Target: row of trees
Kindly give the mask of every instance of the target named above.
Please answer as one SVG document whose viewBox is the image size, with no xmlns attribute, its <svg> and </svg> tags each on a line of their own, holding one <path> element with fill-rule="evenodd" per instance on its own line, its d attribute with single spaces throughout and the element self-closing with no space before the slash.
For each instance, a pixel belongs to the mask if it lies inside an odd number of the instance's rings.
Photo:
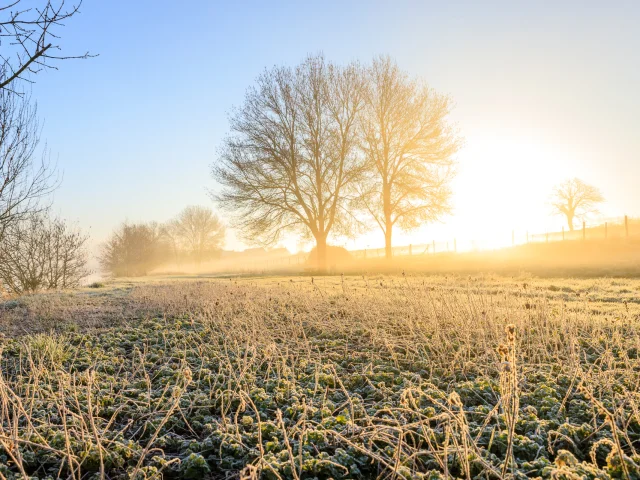
<svg viewBox="0 0 640 480">
<path fill-rule="evenodd" d="M 329 62 L 322 56 L 311 56 L 295 68 L 277 67 L 263 73 L 248 91 L 243 105 L 230 115 L 231 130 L 212 169 L 212 175 L 223 187 L 213 198 L 232 215 L 234 225 L 246 240 L 273 245 L 286 231 L 295 230 L 313 238 L 316 243 L 319 268 L 326 268 L 327 239 L 331 235 L 351 234 L 373 222 L 384 233 L 387 258 L 391 257 L 394 226 L 411 229 L 427 221 L 433 221 L 449 211 L 449 183 L 453 175 L 454 157 L 463 142 L 448 120 L 452 105 L 450 97 L 436 92 L 417 79 L 411 78 L 388 57 L 379 57 L 366 67 L 354 62 L 343 67 Z"/>
<path fill-rule="evenodd" d="M 126 222 L 116 229 L 102 247 L 99 258 L 102 269 L 113 276 L 143 276 L 164 263 L 173 262 L 179 267 L 187 262 L 198 268 L 205 262 L 219 257 L 224 242 L 225 228 L 223 224 L 210 208 L 198 206 L 188 206 L 176 218 L 164 224 L 154 222 L 131 224 Z"/>
</svg>

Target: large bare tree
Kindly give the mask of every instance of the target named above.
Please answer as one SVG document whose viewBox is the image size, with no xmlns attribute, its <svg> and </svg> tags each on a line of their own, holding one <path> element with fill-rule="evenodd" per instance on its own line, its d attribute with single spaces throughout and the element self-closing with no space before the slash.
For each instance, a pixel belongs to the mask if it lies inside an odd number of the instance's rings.
<svg viewBox="0 0 640 480">
<path fill-rule="evenodd" d="M 597 206 L 604 201 L 604 197 L 598 188 L 588 184 L 577 178 L 566 180 L 554 188 L 551 197 L 551 205 L 554 213 L 565 216 L 570 231 L 574 231 L 574 222 L 576 218 L 584 219 L 588 215 L 598 213 Z"/>
<path fill-rule="evenodd" d="M 301 230 L 314 238 L 317 246 L 319 269 L 326 269 L 327 239 L 331 232 L 347 232 L 350 218 L 348 196 L 363 170 L 362 158 L 358 153 L 356 120 L 363 104 L 363 77 L 358 65 L 339 66 L 329 63 L 321 55 L 308 58 L 295 68 L 277 67 L 262 74 L 254 87 L 248 90 L 244 104 L 230 115 L 231 133 L 226 140 L 218 160 L 213 167 L 213 175 L 223 188 L 214 198 L 225 209 L 233 214 L 233 224 L 250 243 L 274 244 L 286 230 Z"/>
<path fill-rule="evenodd" d="M 361 121 L 362 148 L 367 160 L 369 174 L 361 184 L 359 202 L 371 215 L 384 234 L 386 258 L 392 258 L 392 228 L 397 225 L 407 231 L 429 221 L 433 221 L 449 211 L 449 182 L 453 175 L 454 156 L 461 146 L 461 140 L 451 126 L 448 119 L 451 108 L 451 99 L 408 77 L 388 56 L 374 59 L 367 71 L 367 87 Z"/>
<path fill-rule="evenodd" d="M 181 212 L 175 220 L 168 225 L 167 232 L 172 240 L 177 240 L 181 247 L 191 255 L 198 266 L 202 261 L 219 253 L 223 245 L 225 237 L 225 229 L 224 225 L 218 217 L 210 208 L 199 206 L 188 206 Z M 177 246 L 173 242 L 172 247 Z"/>
<path fill-rule="evenodd" d="M 0 45 L 2 49 L 0 53 L 0 90 L 15 91 L 13 86 L 17 80 L 24 80 L 29 81 L 29 74 L 35 74 L 44 68 L 51 68 L 56 69 L 55 61 L 73 58 L 89 58 L 89 53 L 71 56 L 61 54 L 59 45 L 60 35 L 60 30 L 70 18 L 78 14 L 82 1 L 72 5 L 64 0 L 9 0 L 0 2 Z"/>
<path fill-rule="evenodd" d="M 16 96 L 0 89 L 0 240 L 7 227 L 46 207 L 42 202 L 53 190 L 57 185 L 55 171 L 44 156 L 37 158 L 40 153 L 38 149 L 40 132 L 36 114 L 36 108 L 30 104 L 29 98 Z"/>
</svg>

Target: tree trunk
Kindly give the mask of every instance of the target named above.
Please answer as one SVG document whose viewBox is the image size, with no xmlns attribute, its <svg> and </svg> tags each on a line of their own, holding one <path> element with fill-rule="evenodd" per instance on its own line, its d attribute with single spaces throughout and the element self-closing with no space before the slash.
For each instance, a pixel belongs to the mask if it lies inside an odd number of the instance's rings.
<svg viewBox="0 0 640 480">
<path fill-rule="evenodd" d="M 570 232 L 573 232 L 574 230 L 574 215 L 567 215 L 567 219 Z"/>
<path fill-rule="evenodd" d="M 386 182 L 384 182 L 383 189 L 383 208 L 385 220 L 385 256 L 388 261 L 390 261 L 392 257 L 392 232 L 393 224 L 391 220 L 391 186 Z"/>
<path fill-rule="evenodd" d="M 386 221 L 385 236 L 385 256 L 387 260 L 392 260 L 392 224 L 390 220 Z"/>
<path fill-rule="evenodd" d="M 320 235 L 316 239 L 316 266 L 320 273 L 326 273 L 327 269 L 327 247 L 326 236 Z"/>
</svg>

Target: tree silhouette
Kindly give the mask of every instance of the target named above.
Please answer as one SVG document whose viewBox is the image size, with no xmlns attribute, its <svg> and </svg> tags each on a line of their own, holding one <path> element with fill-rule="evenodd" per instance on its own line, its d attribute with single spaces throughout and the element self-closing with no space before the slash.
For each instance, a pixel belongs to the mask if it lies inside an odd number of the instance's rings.
<svg viewBox="0 0 640 480">
<path fill-rule="evenodd" d="M 433 221 L 449 211 L 450 192 L 448 185 L 453 175 L 454 156 L 461 146 L 461 142 L 447 120 L 451 107 L 450 99 L 411 79 L 387 56 L 375 59 L 367 72 L 367 86 L 365 104 L 360 122 L 363 148 L 368 167 L 366 179 L 361 185 L 359 202 L 373 217 L 385 236 L 385 250 L 387 259 L 392 257 L 392 230 L 396 224 L 405 229 L 412 229 L 427 221 Z"/>
<path fill-rule="evenodd" d="M 10 0 L 0 3 L 0 43 L 4 52 L 0 56 L 0 90 L 14 92 L 13 84 L 19 80 L 28 80 L 28 74 L 37 74 L 40 70 L 48 68 L 57 68 L 53 62 L 73 58 L 87 58 L 91 56 L 87 53 L 77 56 L 62 55 L 58 53 L 60 49 L 58 42 L 60 38 L 60 30 L 70 18 L 78 15 L 82 0 L 74 5 L 69 5 L 63 0 L 41 0 L 37 2 L 20 0 Z"/>
<path fill-rule="evenodd" d="M 87 266 L 88 257 L 86 248 L 88 237 L 72 225 L 60 219 L 51 218 L 44 212 L 37 212 L 10 224 L 0 242 L 0 288 L 15 294 L 19 294 L 46 289 L 56 289 L 77 288 L 89 273 Z"/>
<path fill-rule="evenodd" d="M 248 90 L 244 104 L 231 115 L 231 134 L 226 140 L 218 160 L 213 167 L 213 176 L 222 186 L 222 191 L 213 197 L 225 209 L 233 214 L 233 224 L 250 243 L 274 244 L 286 230 L 301 230 L 315 239 L 318 253 L 318 267 L 325 270 L 327 238 L 331 232 L 346 232 L 352 216 L 348 207 L 348 195 L 363 172 L 363 161 L 357 150 L 356 120 L 363 103 L 363 79 L 358 66 L 339 67 L 328 62 L 321 56 L 312 56 L 295 68 L 277 67 L 262 74 L 254 87 Z"/>
<path fill-rule="evenodd" d="M 189 206 L 184 209 L 173 222 L 170 223 L 170 232 L 173 232 L 184 249 L 188 251 L 198 265 L 207 257 L 217 253 L 221 250 L 225 236 L 225 228 L 223 224 L 210 208 L 199 206 Z"/>
<path fill-rule="evenodd" d="M 554 212 L 565 216 L 567 220 L 568 226 L 570 231 L 574 231 L 574 221 L 576 217 L 583 218 L 590 214 L 597 213 L 597 205 L 603 202 L 604 198 L 598 188 L 588 184 L 577 178 L 567 180 L 555 187 L 551 197 L 551 204 Z"/>
<path fill-rule="evenodd" d="M 21 97 L 0 89 L 0 239 L 2 239 L 3 233 L 12 223 L 19 222 L 36 213 L 43 211 L 48 205 L 41 203 L 55 188 L 58 184 L 54 167 L 49 164 L 45 152 L 40 159 L 36 158 L 39 142 L 40 127 L 36 115 L 36 108 L 31 105 L 28 97 Z"/>
<path fill-rule="evenodd" d="M 112 233 L 109 239 L 102 245 L 99 257 L 100 265 L 105 272 L 115 277 L 128 276 L 144 276 L 159 265 L 166 256 L 166 246 L 163 241 L 159 226 L 154 221 L 146 224 L 134 224 L 124 223 Z"/>
</svg>

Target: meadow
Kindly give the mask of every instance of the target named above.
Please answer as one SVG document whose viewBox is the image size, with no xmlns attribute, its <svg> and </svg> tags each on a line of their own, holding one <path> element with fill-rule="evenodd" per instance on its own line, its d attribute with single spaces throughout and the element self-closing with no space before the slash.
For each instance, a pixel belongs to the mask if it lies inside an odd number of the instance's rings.
<svg viewBox="0 0 640 480">
<path fill-rule="evenodd" d="M 30 295 L 0 302 L 1 351 L 0 408 L 0 478 L 274 478 L 350 478 L 441 479 L 542 478 L 575 479 L 640 478 L 640 338 L 640 280 L 601 278 L 572 279 L 482 275 L 423 276 L 410 274 L 390 276 L 179 278 L 166 277 L 98 283 L 81 290 Z"/>
</svg>

